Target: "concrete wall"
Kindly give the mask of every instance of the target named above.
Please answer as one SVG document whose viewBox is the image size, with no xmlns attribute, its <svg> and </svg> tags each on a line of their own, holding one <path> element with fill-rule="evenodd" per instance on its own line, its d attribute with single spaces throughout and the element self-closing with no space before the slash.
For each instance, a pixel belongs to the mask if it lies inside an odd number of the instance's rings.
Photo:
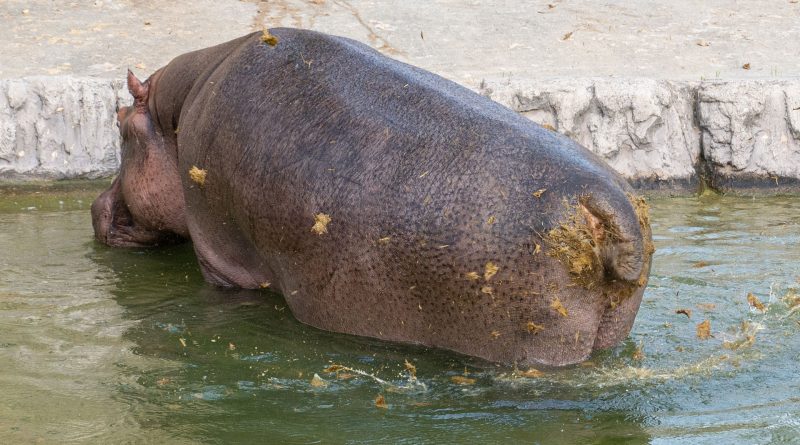
<svg viewBox="0 0 800 445">
<path fill-rule="evenodd" d="M 605 159 L 617 170 L 640 188 L 691 188 L 701 179 L 721 190 L 756 187 L 779 191 L 800 189 L 800 79 L 789 80 L 701 81 L 695 82 L 646 79 L 605 79 L 556 79 L 548 81 L 485 81 L 480 88 L 481 92 L 540 123 L 548 125 L 576 140 Z"/>
<path fill-rule="evenodd" d="M 647 79 L 589 78 L 515 81 L 502 79 L 484 79 L 475 89 L 535 121 L 570 136 L 602 157 L 638 187 L 683 190 L 695 188 L 701 177 L 720 189 L 756 187 L 773 191 L 800 190 L 800 80 L 706 81 L 691 82 Z M 0 179 L 38 179 L 93 178 L 113 175 L 119 160 L 119 142 L 115 119 L 116 104 L 130 102 L 122 82 L 92 78 L 45 76 L 0 81 Z"/>
</svg>

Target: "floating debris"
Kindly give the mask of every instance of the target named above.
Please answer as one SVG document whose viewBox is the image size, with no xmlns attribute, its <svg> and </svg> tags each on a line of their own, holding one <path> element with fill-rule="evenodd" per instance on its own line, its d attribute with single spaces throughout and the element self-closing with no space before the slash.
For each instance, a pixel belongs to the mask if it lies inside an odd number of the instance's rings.
<svg viewBox="0 0 800 445">
<path fill-rule="evenodd" d="M 709 312 L 714 311 L 716 308 L 716 304 L 712 303 L 699 303 L 695 305 L 697 306 L 696 307 L 704 311 Z"/>
<path fill-rule="evenodd" d="M 535 255 L 541 252 L 541 246 L 539 243 L 535 243 L 534 241 L 534 248 L 533 255 Z"/>
<path fill-rule="evenodd" d="M 745 321 L 740 324 L 740 329 L 742 336 L 734 340 L 723 342 L 723 348 L 732 350 L 736 350 L 748 348 L 754 344 L 755 340 L 755 335 L 757 331 L 757 326 L 752 323 Z"/>
<path fill-rule="evenodd" d="M 315 215 L 315 223 L 310 230 L 318 235 L 322 235 L 328 233 L 327 226 L 331 221 L 331 217 L 327 214 L 323 213 L 319 213 Z"/>
<path fill-rule="evenodd" d="M 532 195 L 536 198 L 541 198 L 541 197 L 547 190 L 546 188 L 542 188 L 532 193 Z M 548 129 L 552 129 L 551 125 Z"/>
<path fill-rule="evenodd" d="M 259 286 L 261 289 L 265 289 L 270 287 L 271 283 L 267 281 L 260 283 Z"/>
<path fill-rule="evenodd" d="M 800 306 L 800 294 L 798 294 L 797 290 L 791 287 L 784 296 L 781 300 L 788 305 L 791 310 L 799 306 Z"/>
<path fill-rule="evenodd" d="M 332 364 L 323 370 L 323 372 L 330 373 L 339 373 L 343 371 L 370 378 L 380 384 L 390 386 L 389 382 L 379 378 L 374 375 L 361 370 L 356 369 L 341 365 L 336 364 Z"/>
<path fill-rule="evenodd" d="M 573 34 L 574 31 L 570 31 L 563 35 L 561 39 L 563 41 L 565 41 L 571 38 Z"/>
<path fill-rule="evenodd" d="M 488 281 L 489 280 L 499 271 L 499 267 L 491 261 L 486 263 L 485 268 L 484 276 L 484 280 Z"/>
<path fill-rule="evenodd" d="M 383 244 L 387 244 L 390 242 L 391 238 L 390 236 L 388 236 L 378 239 L 378 243 Z"/>
<path fill-rule="evenodd" d="M 711 43 L 705 40 L 701 39 L 696 42 L 696 46 L 707 47 L 711 45 Z"/>
<path fill-rule="evenodd" d="M 233 351 L 237 349 L 235 344 L 231 342 L 229 342 L 228 349 L 231 351 Z"/>
<path fill-rule="evenodd" d="M 487 223 L 488 225 L 492 225 L 496 223 L 496 217 L 492 215 L 487 219 Z"/>
<path fill-rule="evenodd" d="M 540 124 L 541 127 L 554 132 L 557 131 L 555 127 L 553 125 L 546 123 L 542 124 Z"/>
<path fill-rule="evenodd" d="M 465 274 L 466 278 L 473 281 L 478 280 L 480 277 L 478 273 L 473 271 Z"/>
<path fill-rule="evenodd" d="M 323 372 L 330 373 L 337 373 L 343 370 L 349 370 L 349 368 L 345 367 L 346 366 L 336 364 L 332 364 L 324 369 Z"/>
<path fill-rule="evenodd" d="M 683 308 L 675 311 L 676 314 L 681 314 L 686 315 L 689 319 L 691 318 L 692 310 L 690 309 Z"/>
<path fill-rule="evenodd" d="M 534 368 L 530 368 L 527 370 L 519 373 L 520 376 L 526 378 L 539 378 L 544 377 L 545 373 L 541 371 Z"/>
<path fill-rule="evenodd" d="M 705 340 L 709 339 L 711 337 L 710 326 L 710 321 L 707 319 L 700 323 L 696 325 L 696 335 L 698 339 Z"/>
<path fill-rule="evenodd" d="M 763 313 L 766 309 L 765 305 L 752 293 L 748 293 L 747 296 L 747 300 L 750 306 L 758 310 Z"/>
<path fill-rule="evenodd" d="M 374 402 L 376 407 L 380 409 L 388 409 L 389 407 L 383 395 L 379 393 Z"/>
<path fill-rule="evenodd" d="M 745 70 L 749 70 L 751 69 L 751 65 L 750 63 L 746 63 L 741 67 Z"/>
<path fill-rule="evenodd" d="M 694 268 L 701 268 L 706 267 L 710 265 L 708 262 L 704 261 L 698 261 L 691 266 Z"/>
<path fill-rule="evenodd" d="M 182 346 L 185 347 L 187 346 L 187 343 L 185 339 L 183 338 L 179 338 L 179 341 Z"/>
<path fill-rule="evenodd" d="M 476 383 L 476 379 L 467 377 L 465 376 L 455 375 L 457 376 L 453 376 L 449 379 L 454 383 L 460 385 L 473 385 Z"/>
<path fill-rule="evenodd" d="M 642 341 L 636 348 L 633 353 L 632 356 L 633 360 L 638 361 L 642 361 L 645 357 L 645 355 L 643 349 L 644 345 Z"/>
<path fill-rule="evenodd" d="M 490 333 L 490 336 L 494 339 L 498 339 L 501 335 L 500 331 L 494 330 Z"/>
<path fill-rule="evenodd" d="M 785 316 L 787 317 L 792 315 L 798 311 L 800 311 L 800 295 L 798 295 L 797 290 L 791 287 L 783 298 L 782 296 L 782 300 L 789 308 L 789 313 Z M 800 324 L 800 322 L 797 323 Z"/>
<path fill-rule="evenodd" d="M 312 378 L 310 382 L 311 387 L 320 388 L 326 387 L 328 386 L 328 382 L 324 380 L 316 373 L 315 373 Z"/>
<path fill-rule="evenodd" d="M 416 374 L 417 370 L 415 366 L 406 359 L 404 361 L 404 365 L 406 369 L 409 373 L 410 377 L 415 378 L 416 378 Z"/>
<path fill-rule="evenodd" d="M 526 328 L 528 332 L 535 335 L 544 330 L 545 329 L 543 325 L 539 325 L 535 323 L 532 321 L 528 321 L 526 324 Z"/>
<path fill-rule="evenodd" d="M 567 310 L 563 305 L 559 298 L 557 297 L 550 303 L 550 308 L 553 309 L 558 312 L 561 316 L 565 317 L 569 316 Z"/>
<path fill-rule="evenodd" d="M 488 295 L 492 295 L 493 293 L 493 288 L 490 286 L 484 286 L 481 288 L 481 292 Z"/>
<path fill-rule="evenodd" d="M 261 40 L 268 45 L 274 47 L 279 43 L 279 38 L 276 36 L 270 33 L 268 29 L 264 28 L 262 32 Z"/>
<path fill-rule="evenodd" d="M 196 183 L 202 187 L 205 183 L 207 174 L 207 170 L 198 168 L 197 166 L 192 166 L 188 173 L 191 180 Z"/>
</svg>

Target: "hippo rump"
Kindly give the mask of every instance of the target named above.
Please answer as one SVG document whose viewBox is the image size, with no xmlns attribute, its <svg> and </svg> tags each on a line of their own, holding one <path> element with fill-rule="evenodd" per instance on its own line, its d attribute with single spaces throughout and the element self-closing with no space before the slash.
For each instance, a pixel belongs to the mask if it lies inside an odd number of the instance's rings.
<svg viewBox="0 0 800 445">
<path fill-rule="evenodd" d="M 254 33 L 217 46 L 179 56 L 142 83 L 129 71 L 128 86 L 135 102 L 117 113 L 123 146 L 119 174 L 91 206 L 96 239 L 110 246 L 151 246 L 191 239 L 205 280 L 221 287 L 271 288 L 282 293 L 296 319 L 320 329 L 447 349 L 505 364 L 562 366 L 585 360 L 593 350 L 614 346 L 629 333 L 646 285 L 653 249 L 645 202 L 631 194 L 630 186 L 600 159 L 563 135 L 543 128 L 492 101 L 427 71 L 395 61 L 354 40 L 303 30 L 283 28 Z"/>
</svg>

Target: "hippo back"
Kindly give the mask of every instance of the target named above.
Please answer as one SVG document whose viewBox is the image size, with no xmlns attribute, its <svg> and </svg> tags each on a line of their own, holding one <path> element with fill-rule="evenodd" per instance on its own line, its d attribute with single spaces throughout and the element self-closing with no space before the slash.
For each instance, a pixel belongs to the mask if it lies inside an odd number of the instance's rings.
<svg viewBox="0 0 800 445">
<path fill-rule="evenodd" d="M 538 126 L 510 110 L 434 74 L 388 58 L 355 41 L 302 30 L 273 29 L 279 44 L 271 47 L 257 32 L 226 48 L 227 56 L 198 75 L 181 108 L 178 138 L 179 171 L 186 172 L 197 166 L 208 173 L 202 186 L 183 175 L 189 226 L 201 260 L 213 265 L 214 257 L 236 258 L 237 264 L 282 292 L 299 320 L 329 330 L 442 347 L 505 362 L 564 364 L 587 357 L 604 320 L 630 330 L 631 315 L 607 318 L 609 291 L 601 282 L 580 286 L 555 256 L 545 254 L 547 233 L 561 226 L 570 210 L 580 202 L 599 218 L 613 218 L 629 239 L 642 238 L 625 182 L 593 154 L 561 135 Z M 632 256 L 634 280 L 649 267 L 640 248 Z M 641 295 L 640 291 L 626 310 L 635 314 Z M 567 317 L 552 305 L 555 300 L 569 312 Z M 568 345 L 552 349 L 551 344 L 567 340 Z M 221 271 L 217 281 L 227 284 Z"/>
</svg>

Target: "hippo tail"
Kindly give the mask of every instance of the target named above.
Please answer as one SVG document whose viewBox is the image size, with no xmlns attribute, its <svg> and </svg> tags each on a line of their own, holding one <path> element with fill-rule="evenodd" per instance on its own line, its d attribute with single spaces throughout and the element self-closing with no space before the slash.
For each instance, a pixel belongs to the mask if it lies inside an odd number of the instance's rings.
<svg viewBox="0 0 800 445">
<path fill-rule="evenodd" d="M 629 194 L 626 199 L 616 199 L 611 201 L 595 196 L 585 197 L 579 201 L 578 207 L 585 219 L 594 242 L 594 251 L 601 264 L 606 279 L 637 282 L 641 279 L 647 260 L 654 250 L 651 237 L 647 204 L 644 199 Z"/>
</svg>

